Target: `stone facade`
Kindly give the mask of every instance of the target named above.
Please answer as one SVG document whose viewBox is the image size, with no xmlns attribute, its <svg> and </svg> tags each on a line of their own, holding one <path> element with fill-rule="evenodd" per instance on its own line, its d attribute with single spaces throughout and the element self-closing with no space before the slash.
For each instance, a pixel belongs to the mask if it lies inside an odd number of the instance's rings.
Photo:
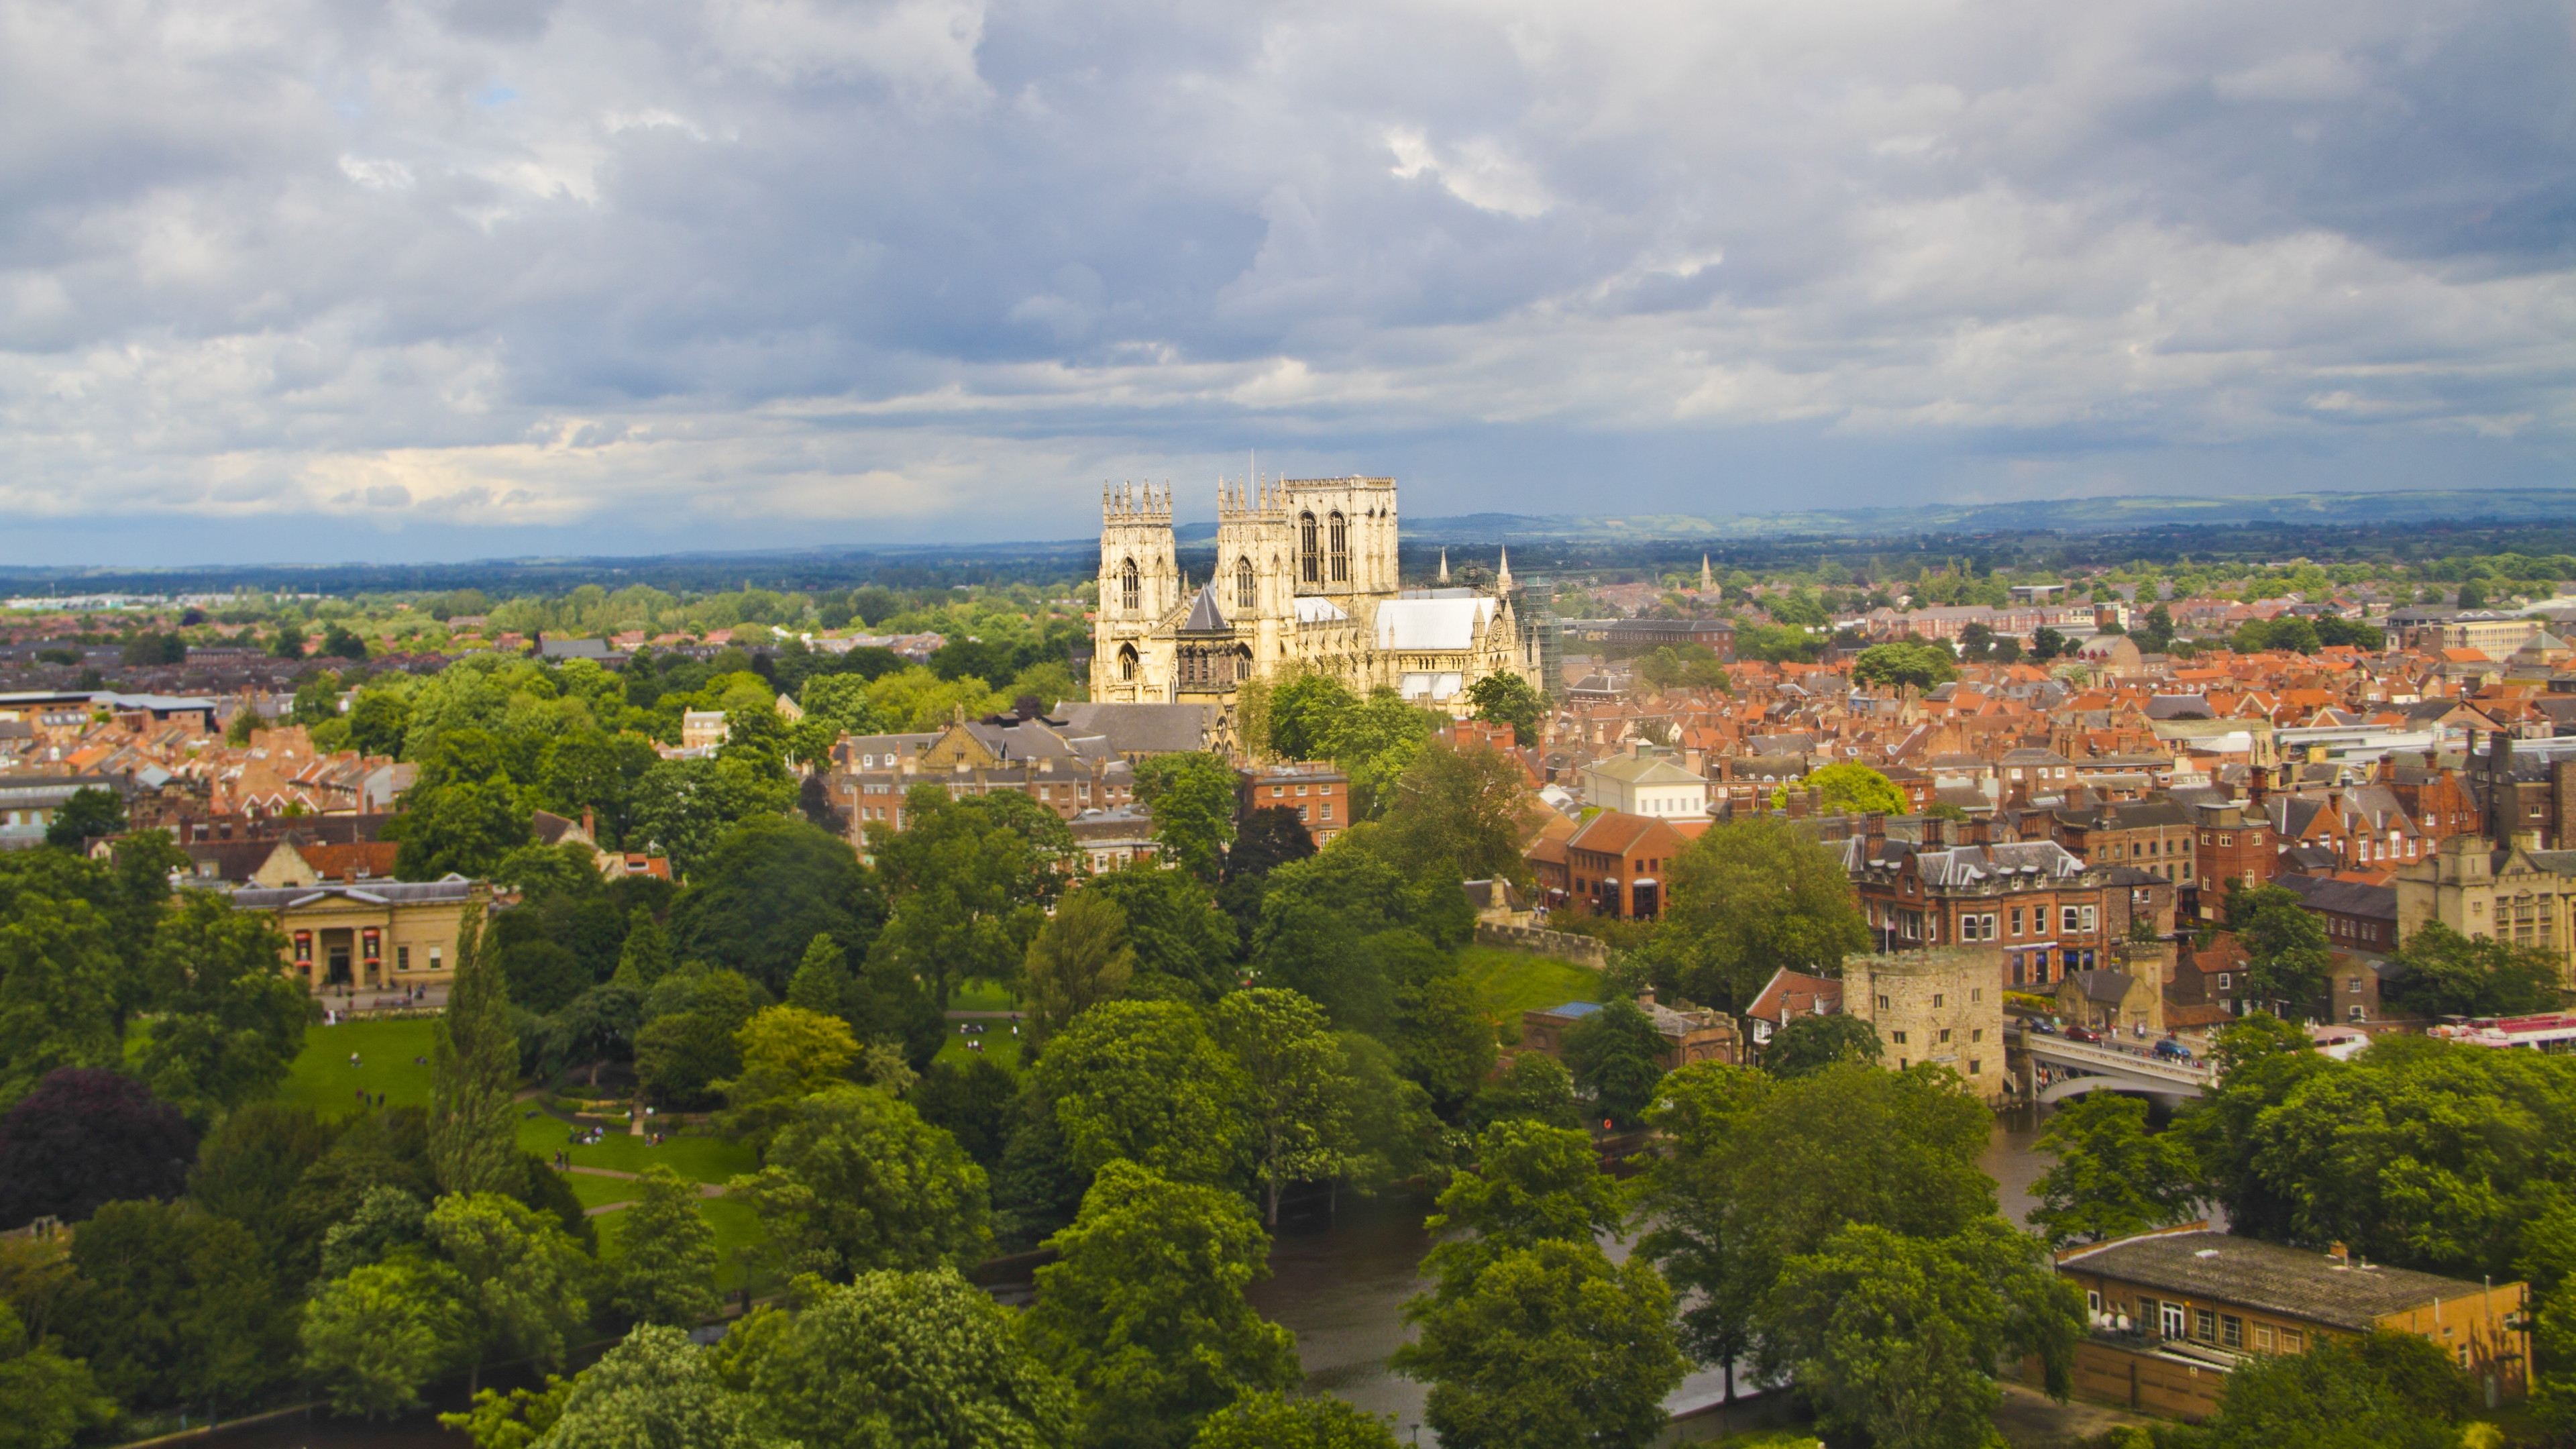
<svg viewBox="0 0 2576 1449">
<path fill-rule="evenodd" d="M 2476 835 L 2456 835 L 2442 841 L 2431 857 L 2395 871 L 2397 930 L 2401 941 L 2430 920 L 2437 920 L 2465 936 L 2499 939 L 2541 950 L 2560 963 L 2563 985 L 2576 986 L 2576 851 L 2543 851 L 2518 845 L 2500 849 Z"/>
<path fill-rule="evenodd" d="M 1105 489 L 1090 692 L 1092 700 L 1116 702 L 1209 702 L 1230 708 L 1244 681 L 1310 670 L 1336 678 L 1359 694 L 1384 685 L 1427 705 L 1467 714 L 1466 688 L 1491 674 L 1511 672 L 1537 685 L 1533 641 L 1522 641 L 1506 557 L 1493 589 L 1402 589 L 1397 571 L 1397 497 L 1393 478 L 1340 478 L 1220 483 L 1216 576 L 1192 591 L 1177 568 L 1170 489 Z"/>
<path fill-rule="evenodd" d="M 459 927 L 467 910 L 487 909 L 490 889 L 482 882 L 454 878 L 433 882 L 372 881 L 354 884 L 235 890 L 229 896 L 234 909 L 267 913 L 287 942 L 282 963 L 291 978 L 313 990 L 340 984 L 366 990 L 445 984 L 452 978 Z"/>
<path fill-rule="evenodd" d="M 1949 1067 L 1990 1103 L 2000 1103 L 2008 1079 L 2004 1068 L 2003 1017 L 1997 946 L 1981 944 L 1848 958 L 1843 971 L 1845 1009 L 1876 1026 L 1882 1045 L 1882 1064 L 1898 1071 L 1925 1061 Z"/>
</svg>

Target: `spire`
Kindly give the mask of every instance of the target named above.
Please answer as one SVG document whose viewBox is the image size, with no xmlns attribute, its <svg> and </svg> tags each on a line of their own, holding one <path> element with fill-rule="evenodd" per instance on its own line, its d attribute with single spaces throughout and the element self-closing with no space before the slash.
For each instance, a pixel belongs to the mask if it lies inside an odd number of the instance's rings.
<svg viewBox="0 0 2576 1449">
<path fill-rule="evenodd" d="M 1507 593 L 1514 585 L 1508 562 L 1508 549 L 1505 545 L 1500 550 L 1497 584 L 1497 593 Z"/>
<path fill-rule="evenodd" d="M 1701 575 L 1700 591 L 1704 595 L 1711 593 L 1714 588 L 1713 578 L 1708 555 L 1704 551 Z"/>
<path fill-rule="evenodd" d="M 1449 582 L 1449 571 L 1446 559 L 1445 545 L 1440 551 L 1438 582 L 1445 585 Z"/>
</svg>

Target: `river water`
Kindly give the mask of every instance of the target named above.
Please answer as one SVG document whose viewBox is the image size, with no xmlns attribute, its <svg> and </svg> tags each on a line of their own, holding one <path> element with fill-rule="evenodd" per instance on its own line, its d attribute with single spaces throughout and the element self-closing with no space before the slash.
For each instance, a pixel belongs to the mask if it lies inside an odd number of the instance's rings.
<svg viewBox="0 0 2576 1449">
<path fill-rule="evenodd" d="M 1275 1241 L 1270 1276 L 1247 1294 L 1258 1311 L 1297 1334 L 1299 1355 L 1312 1388 L 1342 1396 L 1367 1412 L 1394 1416 L 1400 1439 L 1413 1443 L 1428 1389 L 1387 1369 L 1387 1359 L 1410 1335 L 1400 1316 L 1403 1303 L 1427 1286 L 1415 1270 L 1432 1241 L 1421 1225 L 1426 1206 L 1409 1199 L 1356 1199 L 1346 1194 L 1331 1215 L 1318 1210 L 1283 1222 Z M 470 1441 L 423 1418 L 394 1424 L 369 1424 L 315 1417 L 226 1429 L 209 1441 L 225 1449 L 464 1449 Z M 2028 1190 L 2048 1165 L 2032 1148 L 2040 1130 L 2035 1108 L 2014 1108 L 2000 1115 L 1980 1164 L 1996 1182 L 2002 1214 L 2018 1226 L 2033 1203 Z M 1692 1374 L 1666 1403 L 1676 1414 L 1719 1402 L 1725 1390 L 1723 1373 L 1714 1369 Z M 1625 1258 L 1624 1245 L 1604 1244 L 1614 1258 Z M 1739 1394 L 1750 1387 L 1739 1373 Z M 1421 1442 L 1436 1442 L 1425 1428 Z"/>
</svg>

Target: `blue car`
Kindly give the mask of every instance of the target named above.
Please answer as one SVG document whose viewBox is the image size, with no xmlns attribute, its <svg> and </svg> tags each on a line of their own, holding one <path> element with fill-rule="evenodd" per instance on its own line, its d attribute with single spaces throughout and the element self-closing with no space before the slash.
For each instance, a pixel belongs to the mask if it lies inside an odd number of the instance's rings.
<svg viewBox="0 0 2576 1449">
<path fill-rule="evenodd" d="M 2153 1055 L 2161 1059 L 2187 1063 L 2193 1060 L 2193 1054 L 2176 1039 L 2166 1038 L 2156 1041 L 2152 1048 Z"/>
</svg>

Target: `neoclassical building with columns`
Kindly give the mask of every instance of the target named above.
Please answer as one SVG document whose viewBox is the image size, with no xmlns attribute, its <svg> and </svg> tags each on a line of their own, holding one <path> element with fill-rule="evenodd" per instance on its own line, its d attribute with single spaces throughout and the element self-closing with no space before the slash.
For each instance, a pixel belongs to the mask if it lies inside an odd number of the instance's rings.
<svg viewBox="0 0 2576 1449">
<path fill-rule="evenodd" d="M 1490 590 L 1446 587 L 1445 557 L 1440 587 L 1405 589 L 1397 576 L 1397 490 L 1393 478 L 1262 479 L 1220 480 L 1215 576 L 1192 587 L 1177 568 L 1170 487 L 1104 486 L 1099 589 L 1090 692 L 1096 702 L 1206 702 L 1230 709 L 1240 683 L 1304 670 L 1330 675 L 1362 695 L 1384 685 L 1418 703 L 1463 716 L 1472 710 L 1465 690 L 1488 675 L 1511 672 L 1537 685 L 1534 642 L 1521 638 L 1506 553 Z"/>
</svg>

